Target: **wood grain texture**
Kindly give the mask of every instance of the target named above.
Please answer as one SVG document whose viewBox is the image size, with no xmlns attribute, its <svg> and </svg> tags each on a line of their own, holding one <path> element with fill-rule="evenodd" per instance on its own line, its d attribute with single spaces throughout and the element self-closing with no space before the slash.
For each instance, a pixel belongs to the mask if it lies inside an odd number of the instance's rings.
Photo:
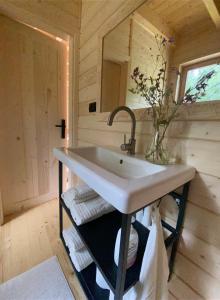
<svg viewBox="0 0 220 300">
<path fill-rule="evenodd" d="M 199 0 L 194 1 L 188 0 L 181 1 L 173 0 L 165 0 L 167 1 L 159 0 L 149 0 L 149 7 L 152 11 L 160 16 L 163 16 L 163 18 L 175 32 L 179 35 L 183 34 L 187 35 L 190 29 L 197 27 L 198 28 L 204 25 L 213 26 L 212 21 L 207 11 L 203 2 Z"/>
<path fill-rule="evenodd" d="M 1 190 L 0 191 L 0 225 L 2 225 L 4 221 L 3 208 L 3 203 L 2 199 Z"/>
<path fill-rule="evenodd" d="M 217 0 L 203 0 L 204 3 L 208 11 L 211 18 L 218 29 L 220 28 L 220 9 L 219 4 Z"/>
<path fill-rule="evenodd" d="M 170 126 L 167 141 L 171 149 L 186 163 L 195 167 L 198 172 L 191 186 L 183 234 L 176 263 L 175 275 L 169 286 L 170 294 L 170 299 L 189 300 L 199 300 L 204 299 L 219 300 L 220 273 L 219 275 L 220 243 L 218 229 L 220 225 L 220 201 L 219 197 L 220 191 L 219 179 L 220 175 L 220 137 L 219 133 L 220 119 L 220 103 L 218 102 L 201 103 L 191 106 L 185 106 L 179 111 L 179 115 L 175 122 Z M 117 115 L 112 127 L 107 126 L 108 113 L 98 113 L 89 114 L 88 109 L 89 103 L 95 101 L 100 105 L 101 73 L 101 37 L 112 29 L 127 16 L 131 8 L 131 2 L 118 2 L 117 13 L 115 10 L 116 6 L 111 2 L 102 6 L 99 1 L 82 1 L 82 30 L 80 53 L 80 61 L 82 61 L 82 75 L 92 69 L 96 70 L 92 84 L 85 84 L 85 79 L 81 77 L 83 87 L 79 92 L 78 146 L 105 145 L 119 147 L 123 140 L 123 133 L 130 134 L 130 118 L 125 112 Z M 174 48 L 171 63 L 176 67 L 180 64 L 211 53 L 219 52 L 219 33 L 213 30 L 213 24 L 202 1 L 152 0 L 148 2 L 151 10 L 163 17 L 163 22 L 169 21 L 169 27 L 178 33 L 177 42 Z M 135 110 L 137 121 L 137 150 L 143 152 L 151 141 L 152 123 L 150 115 L 142 110 Z M 175 221 L 177 212 L 176 208 L 168 205 L 165 209 L 164 216 L 171 224 Z M 138 7 L 141 3 L 135 0 L 132 4 L 132 8 Z M 98 55 L 97 60 L 93 62 L 94 52 Z M 88 63 L 87 69 L 84 60 Z M 184 22 L 184 16 L 188 20 Z M 168 203 L 173 203 L 169 199 Z M 191 18 L 192 14 L 195 18 Z"/>
<path fill-rule="evenodd" d="M 205 272 L 198 266 L 180 254 L 178 254 L 177 257 L 177 261 L 175 269 L 176 274 L 189 286 L 192 287 L 195 292 L 204 299 L 214 299 L 218 300 L 219 296 L 220 290 L 219 280 L 217 280 L 211 276 L 206 272 Z"/>
<path fill-rule="evenodd" d="M 69 259 L 59 238 L 58 213 L 58 200 L 52 200 L 42 205 L 22 213 L 7 217 L 4 225 L 0 227 L 0 283 L 4 282 L 26 271 L 47 259 L 55 255 L 57 256 L 60 264 L 74 296 L 78 300 L 85 300 L 86 298 L 69 261 Z M 70 223 L 64 214 L 64 228 L 70 226 Z"/>
<path fill-rule="evenodd" d="M 53 31 L 53 27 L 59 31 L 72 35 L 74 32 L 78 32 L 80 27 L 80 18 L 81 4 L 78 0 L 65 1 L 61 0 L 47 1 L 40 1 L 34 0 L 30 1 L 26 0 L 23 1 L 11 0 L 6 1 L 2 0 L 0 2 L 0 7 L 3 13 L 10 17 L 12 17 L 17 20 L 21 20 L 21 14 L 24 22 L 31 25 L 36 27 L 40 26 L 43 30 L 47 31 L 48 25 Z"/>
<path fill-rule="evenodd" d="M 0 122 L 1 128 L 0 132 L 1 156 L 0 188 L 1 190 L 4 214 L 9 214 L 24 207 L 29 207 L 53 198 L 57 193 L 57 164 L 53 156 L 52 151 L 53 147 L 64 144 L 60 139 L 59 130 L 53 126 L 59 122 L 61 118 L 66 118 L 66 109 L 62 108 L 66 105 L 66 98 L 62 86 L 64 86 L 63 70 L 65 61 L 60 61 L 65 52 L 65 47 L 60 43 L 26 26 L 12 20 L 6 17 L 1 16 L 0 20 L 1 24 L 0 28 L 2 40 L 0 57 L 2 70 L 0 77 Z"/>
</svg>

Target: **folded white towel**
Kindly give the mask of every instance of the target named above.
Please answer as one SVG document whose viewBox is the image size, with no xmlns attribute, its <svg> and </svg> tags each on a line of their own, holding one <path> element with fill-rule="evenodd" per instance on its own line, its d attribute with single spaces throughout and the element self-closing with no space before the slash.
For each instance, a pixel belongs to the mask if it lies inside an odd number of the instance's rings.
<svg viewBox="0 0 220 300">
<path fill-rule="evenodd" d="M 77 271 L 79 272 L 81 271 L 90 265 L 93 261 L 93 260 L 90 255 L 87 249 L 86 248 L 82 248 L 82 249 L 78 251 L 73 251 L 72 249 L 68 249 L 70 250 L 70 256 L 73 263 Z"/>
<path fill-rule="evenodd" d="M 70 254 L 71 259 L 77 271 L 79 272 L 81 271 L 91 264 L 93 261 L 87 249 L 84 247 L 77 251 L 74 251 L 73 243 L 68 239 L 66 241 L 65 237 L 69 235 L 66 233 L 67 229 L 66 228 L 63 232 L 63 236 L 65 241 L 66 246 L 69 248 Z"/>
<path fill-rule="evenodd" d="M 76 229 L 75 230 L 74 226 L 72 226 L 67 229 L 63 230 L 63 236 L 67 246 L 70 247 L 72 247 L 74 251 L 80 250 L 80 249 L 84 247 L 84 244 Z"/>
<path fill-rule="evenodd" d="M 86 184 L 80 184 L 79 186 L 73 187 L 69 189 L 61 195 L 63 199 L 64 200 L 68 202 L 69 204 L 73 201 L 76 203 L 80 203 L 94 198 L 98 196 L 98 194 Z"/>
<path fill-rule="evenodd" d="M 138 247 L 139 240 L 137 231 L 134 229 L 133 225 L 131 225 L 129 241 L 128 253 L 127 262 L 127 268 L 131 267 L 134 263 L 136 259 Z M 119 257 L 120 246 L 121 234 L 121 229 L 119 229 L 117 236 L 115 245 L 114 258 L 116 264 L 118 265 Z"/>
<path fill-rule="evenodd" d="M 114 210 L 114 207 L 107 202 L 102 198 L 99 196 L 95 198 L 82 203 L 76 204 L 67 202 L 64 198 L 65 203 L 70 210 L 72 216 L 77 225 L 80 225 L 88 222 L 97 218 Z"/>
</svg>

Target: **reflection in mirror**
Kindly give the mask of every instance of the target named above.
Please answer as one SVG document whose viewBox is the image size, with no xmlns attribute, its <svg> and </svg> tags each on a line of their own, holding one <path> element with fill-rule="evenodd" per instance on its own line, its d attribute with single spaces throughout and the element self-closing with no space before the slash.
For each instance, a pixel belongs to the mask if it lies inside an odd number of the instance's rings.
<svg viewBox="0 0 220 300">
<path fill-rule="evenodd" d="M 198 0 L 194 1 L 188 0 L 181 1 L 173 0 L 149 0 L 136 10 L 104 37 L 103 42 L 102 77 L 102 85 L 101 108 L 102 112 L 108 112 L 120 105 L 126 105 L 133 109 L 142 108 L 146 108 L 146 103 L 142 96 L 129 92 L 134 86 L 134 82 L 131 78 L 134 69 L 137 67 L 145 74 L 153 77 L 161 67 L 161 61 L 153 61 L 159 52 L 157 40 L 154 36 L 163 36 L 165 39 L 174 41 L 164 55 L 168 65 L 167 82 L 171 85 L 177 100 L 186 90 L 189 85 L 210 70 L 215 70 L 216 74 L 215 78 L 210 81 L 205 94 L 199 101 L 207 101 L 220 100 L 220 40 L 219 36 L 220 32 L 220 5 L 215 7 L 217 14 L 213 14 L 211 7 L 205 5 L 206 1 L 202 1 Z"/>
</svg>

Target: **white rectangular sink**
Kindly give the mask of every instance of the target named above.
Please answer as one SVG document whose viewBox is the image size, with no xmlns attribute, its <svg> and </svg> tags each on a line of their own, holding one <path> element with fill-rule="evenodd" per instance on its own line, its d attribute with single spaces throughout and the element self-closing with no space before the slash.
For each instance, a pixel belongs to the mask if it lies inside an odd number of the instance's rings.
<svg viewBox="0 0 220 300">
<path fill-rule="evenodd" d="M 131 213 L 151 203 L 161 197 L 174 190 L 185 183 L 191 180 L 195 174 L 195 169 L 191 167 L 183 165 L 157 165 L 146 161 L 143 156 L 131 156 L 100 147 L 85 147 L 81 148 L 58 148 L 54 149 L 54 156 L 69 168 L 69 169 L 77 175 L 92 188 L 117 209 L 123 213 Z"/>
<path fill-rule="evenodd" d="M 138 178 L 153 174 L 158 172 L 164 169 L 164 167 L 158 165 L 154 165 L 146 161 L 135 159 L 129 156 L 122 155 L 116 152 L 111 151 L 103 148 L 97 147 L 89 147 L 87 148 L 83 148 L 73 149 L 74 153 L 104 169 L 111 172 L 116 175 L 120 177 L 129 179 L 130 178 Z"/>
</svg>

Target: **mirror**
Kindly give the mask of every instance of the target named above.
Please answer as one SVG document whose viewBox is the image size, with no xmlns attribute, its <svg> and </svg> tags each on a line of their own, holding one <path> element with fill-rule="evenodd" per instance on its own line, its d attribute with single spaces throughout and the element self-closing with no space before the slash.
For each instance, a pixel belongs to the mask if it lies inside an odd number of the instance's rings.
<svg viewBox="0 0 220 300">
<path fill-rule="evenodd" d="M 134 86 L 134 82 L 130 75 L 137 66 L 142 72 L 151 76 L 161 68 L 161 61 L 153 61 L 158 53 L 158 45 L 156 36 L 161 36 L 168 40 L 172 40 L 172 44 L 166 51 L 165 56 L 168 66 L 168 81 L 175 93 L 177 98 L 183 93 L 188 85 L 203 72 L 214 68 L 217 72 L 214 81 L 210 81 L 207 91 L 210 91 L 200 101 L 211 101 L 220 100 L 220 66 L 219 68 L 220 56 L 220 5 L 213 1 L 217 15 L 213 15 L 212 8 L 205 5 L 205 1 L 196 1 L 186 0 L 182 1 L 172 0 L 149 0 L 137 9 L 103 38 L 102 77 L 101 106 L 101 112 L 107 112 L 112 111 L 116 106 L 123 105 L 129 106 L 131 109 L 146 108 L 146 103 L 144 99 L 138 95 L 134 94 L 130 91 Z"/>
</svg>

